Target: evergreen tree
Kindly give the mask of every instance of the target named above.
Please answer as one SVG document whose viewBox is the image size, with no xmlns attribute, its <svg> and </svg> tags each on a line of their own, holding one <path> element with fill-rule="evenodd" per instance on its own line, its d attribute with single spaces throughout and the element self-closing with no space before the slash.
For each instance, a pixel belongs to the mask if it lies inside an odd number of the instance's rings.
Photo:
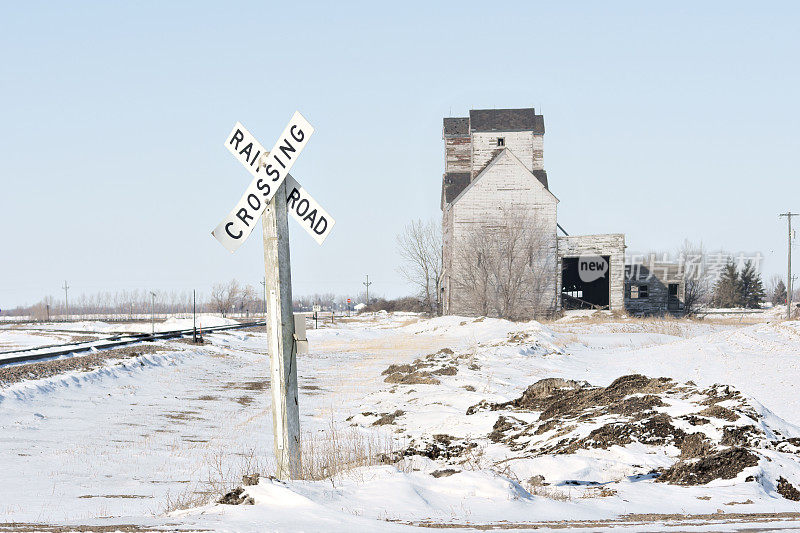
<svg viewBox="0 0 800 533">
<path fill-rule="evenodd" d="M 714 302 L 717 307 L 727 308 L 736 307 L 741 305 L 741 282 L 735 265 L 733 261 L 729 260 L 714 287 Z"/>
<path fill-rule="evenodd" d="M 787 290 L 785 285 L 783 281 L 779 280 L 775 286 L 773 292 L 771 302 L 772 300 L 773 305 L 785 305 L 787 298 Z"/>
<path fill-rule="evenodd" d="M 752 261 L 746 261 L 739 278 L 740 301 L 740 305 L 747 308 L 759 308 L 765 297 L 765 293 L 760 275 L 758 274 Z"/>
</svg>

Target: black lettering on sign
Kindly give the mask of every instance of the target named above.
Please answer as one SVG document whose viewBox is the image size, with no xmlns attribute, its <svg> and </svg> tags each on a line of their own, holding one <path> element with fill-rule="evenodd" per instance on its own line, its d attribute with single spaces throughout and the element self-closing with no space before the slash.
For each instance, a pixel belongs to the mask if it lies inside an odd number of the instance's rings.
<svg viewBox="0 0 800 533">
<path fill-rule="evenodd" d="M 313 230 L 316 234 L 321 235 L 324 233 L 327 228 L 327 221 L 325 217 L 324 216 L 320 216 L 320 217 L 316 224 L 313 228 Z M 320 225 L 322 226 L 320 230 Z"/>
<path fill-rule="evenodd" d="M 280 146 L 279 148 L 281 152 L 285 156 L 291 161 L 292 157 L 289 153 L 290 152 L 296 152 L 296 150 L 292 145 L 287 139 L 284 139 L 285 146 Z"/>
<path fill-rule="evenodd" d="M 253 157 L 251 162 L 250 160 L 250 166 L 252 166 L 257 160 L 260 153 L 260 149 L 259 152 L 258 150 L 254 156 Z"/>
<path fill-rule="evenodd" d="M 300 142 L 302 142 L 304 138 L 304 134 L 302 130 L 297 127 L 299 126 L 295 125 L 292 125 L 290 130 L 291 134 L 295 141 Z"/>
<path fill-rule="evenodd" d="M 264 182 L 262 178 L 259 178 L 256 183 L 258 189 L 262 191 L 265 198 L 269 196 L 271 188 L 269 184 L 269 183 Z"/>
<path fill-rule="evenodd" d="M 285 164 L 276 156 L 273 158 L 283 167 L 281 168 L 286 168 Z"/>
<path fill-rule="evenodd" d="M 247 196 L 247 201 L 250 206 L 254 211 L 258 211 L 261 205 L 261 201 L 256 195 L 251 193 Z"/>
<path fill-rule="evenodd" d="M 239 152 L 240 155 L 245 154 L 246 156 L 246 160 L 249 161 L 250 157 L 251 150 L 253 146 L 252 143 L 248 143 L 248 145 L 240 151 Z"/>
<path fill-rule="evenodd" d="M 233 235 L 235 234 L 231 233 L 230 227 L 234 225 L 234 222 L 228 222 L 225 226 L 225 230 L 228 235 L 232 238 L 234 239 L 238 239 L 242 237 L 243 233 L 240 229 L 238 235 Z"/>
<path fill-rule="evenodd" d="M 244 140 L 244 135 L 242 131 L 237 129 L 233 136 L 232 137 L 229 144 L 234 144 L 234 140 L 236 144 L 235 144 L 234 148 L 238 150 L 239 143 Z"/>
<path fill-rule="evenodd" d="M 268 164 L 265 169 L 268 176 L 274 176 L 272 179 L 273 182 L 278 181 L 280 178 L 280 171 L 277 169 L 273 168 L 271 164 Z"/>
<path fill-rule="evenodd" d="M 313 208 L 312 212 L 307 215 L 302 219 L 305 221 L 309 221 L 311 229 L 312 228 L 313 228 L 315 223 L 317 214 L 317 210 Z"/>
<path fill-rule="evenodd" d="M 297 205 L 296 211 L 299 216 L 304 216 L 308 210 L 310 206 L 309 202 L 308 200 L 304 198 L 299 201 Z M 301 211 L 302 208 L 302 213 Z"/>
<path fill-rule="evenodd" d="M 237 213 L 237 217 L 245 224 L 245 226 L 249 227 L 249 225 L 247 221 L 248 219 L 253 220 L 252 216 L 248 214 L 247 210 L 245 208 L 241 208 Z"/>
<path fill-rule="evenodd" d="M 296 202 L 300 199 L 300 193 L 297 188 L 293 188 L 291 192 L 287 198 L 287 205 L 290 209 L 294 209 L 294 206 Z"/>
</svg>

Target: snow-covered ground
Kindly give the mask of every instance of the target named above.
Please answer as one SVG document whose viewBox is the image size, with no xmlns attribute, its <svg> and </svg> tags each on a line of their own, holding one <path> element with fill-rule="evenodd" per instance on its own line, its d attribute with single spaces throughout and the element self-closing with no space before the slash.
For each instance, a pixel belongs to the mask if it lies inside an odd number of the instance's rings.
<svg viewBox="0 0 800 533">
<path fill-rule="evenodd" d="M 547 530 L 547 522 L 567 521 L 590 528 L 731 530 L 746 527 L 796 528 L 800 504 L 777 493 L 779 476 L 800 489 L 800 463 L 792 439 L 800 437 L 800 397 L 795 386 L 800 373 L 800 323 L 775 321 L 750 325 L 705 321 L 611 319 L 576 315 L 546 325 L 456 317 L 421 319 L 414 315 L 380 313 L 307 330 L 311 352 L 298 358 L 302 426 L 306 442 L 329 442 L 333 434 L 346 453 L 357 454 L 368 444 L 388 456 L 385 464 L 359 466 L 319 481 L 280 482 L 267 479 L 245 491 L 256 505 L 200 505 L 215 497 L 205 491 L 231 488 L 223 483 L 255 471 L 269 475 L 272 440 L 266 338 L 257 331 L 233 331 L 208 335 L 212 343 L 201 346 L 163 341 L 164 351 L 125 359 L 90 371 L 0 385 L 0 522 L 77 525 L 118 523 L 168 529 L 247 531 L 406 531 L 430 525 L 536 527 Z M 632 373 L 675 380 L 649 393 L 626 395 L 624 400 L 648 396 L 656 407 L 649 414 L 664 413 L 683 433 L 699 432 L 717 447 L 725 429 L 755 423 L 760 430 L 757 465 L 746 466 L 730 478 L 689 486 L 657 482 L 651 471 L 669 469 L 685 451 L 674 441 L 649 446 L 640 442 L 580 447 L 567 453 L 537 453 L 540 447 L 583 436 L 622 415 L 584 410 L 551 431 L 540 426 L 545 414 L 505 403 L 520 399 L 528 387 L 545 377 L 589 382 L 589 395 Z M 709 387 L 718 382 L 742 392 L 709 404 Z M 14 342 L 25 347 L 26 335 L 39 338 L 43 331 L 14 329 Z M 75 331 L 111 331 L 104 322 L 74 325 Z M 164 514 L 176 502 L 194 506 Z M 706 421 L 687 423 L 703 410 Z M 723 418 L 735 410 L 736 421 Z"/>
</svg>

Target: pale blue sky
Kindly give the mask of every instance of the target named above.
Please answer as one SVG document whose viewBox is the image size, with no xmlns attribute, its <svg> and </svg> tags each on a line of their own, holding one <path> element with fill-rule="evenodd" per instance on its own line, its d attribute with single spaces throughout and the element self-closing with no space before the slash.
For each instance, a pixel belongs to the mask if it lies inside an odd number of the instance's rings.
<svg viewBox="0 0 800 533">
<path fill-rule="evenodd" d="M 685 237 L 734 251 L 762 252 L 766 275 L 785 270 L 786 233 L 778 212 L 800 209 L 797 161 L 800 145 L 799 4 L 787 2 L 611 2 L 396 2 L 381 8 L 376 3 L 36 2 L 4 3 L 0 10 L 0 210 L 3 229 L 0 269 L 0 309 L 33 302 L 48 294 L 60 296 L 59 287 L 67 278 L 75 293 L 125 289 L 207 290 L 213 282 L 234 277 L 256 285 L 263 273 L 262 243 L 254 237 L 232 256 L 209 233 L 236 202 L 251 178 L 221 144 L 237 119 L 269 147 L 297 108 L 317 129 L 292 173 L 338 221 L 333 234 L 321 248 L 291 220 L 294 293 L 358 293 L 368 272 L 374 293 L 396 296 L 411 292 L 396 271 L 395 235 L 412 218 L 438 217 L 443 156 L 441 117 L 465 115 L 470 108 L 535 106 L 546 117 L 545 162 L 552 192 L 560 199 L 559 221 L 571 233 L 625 232 L 630 250 L 675 249 Z"/>
</svg>

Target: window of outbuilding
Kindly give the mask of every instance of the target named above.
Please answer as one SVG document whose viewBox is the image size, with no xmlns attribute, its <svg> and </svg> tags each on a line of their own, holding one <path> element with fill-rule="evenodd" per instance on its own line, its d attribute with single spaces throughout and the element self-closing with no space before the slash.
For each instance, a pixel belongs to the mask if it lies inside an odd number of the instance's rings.
<svg viewBox="0 0 800 533">
<path fill-rule="evenodd" d="M 497 140 L 497 145 L 498 147 L 502 147 L 505 146 L 505 138 L 503 137 L 498 137 Z"/>
<path fill-rule="evenodd" d="M 649 294 L 649 289 L 648 285 L 640 285 L 638 289 L 638 294 L 639 299 L 648 298 Z"/>
</svg>

